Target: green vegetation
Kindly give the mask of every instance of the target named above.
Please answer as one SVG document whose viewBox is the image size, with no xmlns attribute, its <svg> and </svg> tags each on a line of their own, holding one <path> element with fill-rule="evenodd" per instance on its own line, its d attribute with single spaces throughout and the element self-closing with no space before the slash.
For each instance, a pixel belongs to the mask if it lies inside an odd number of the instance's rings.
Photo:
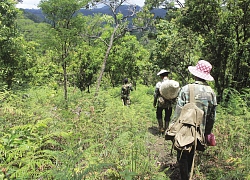
<svg viewBox="0 0 250 180">
<path fill-rule="evenodd" d="M 119 96 L 120 88 L 111 88 L 101 91 L 96 101 L 92 101 L 94 94 L 83 95 L 78 89 L 69 88 L 69 95 L 70 103 L 66 111 L 64 107 L 64 98 L 62 89 L 56 91 L 46 86 L 31 89 L 14 93 L 7 91 L 1 93 L 1 139 L 0 143 L 1 161 L 0 166 L 2 170 L 0 177 L 10 179 L 94 179 L 164 179 L 164 172 L 160 172 L 155 156 L 158 152 L 154 148 L 149 148 L 149 144 L 154 144 L 155 137 L 149 133 L 148 128 L 156 126 L 155 113 L 152 103 L 153 87 L 139 85 L 136 91 L 132 92 L 131 97 L 132 105 L 129 107 L 123 106 Z M 195 176 L 200 179 L 228 179 L 232 177 L 236 179 L 247 179 L 249 175 L 249 132 L 249 111 L 242 111 L 242 109 L 247 110 L 247 106 L 240 103 L 245 98 L 249 98 L 249 93 L 243 97 L 237 96 L 233 97 L 227 108 L 218 107 L 217 119 L 214 130 L 217 139 L 217 146 L 208 148 L 206 152 L 199 155 L 198 165 L 195 169 Z M 171 144 L 161 151 L 167 151 L 170 155 Z M 235 109 L 229 113 L 227 109 Z"/>
<path fill-rule="evenodd" d="M 167 143 L 163 148 L 154 148 L 160 137 L 152 135 L 148 129 L 156 126 L 155 111 L 152 104 L 154 88 L 157 78 L 156 73 L 162 68 L 172 70 L 171 77 L 180 82 L 181 86 L 193 80 L 186 67 L 194 64 L 200 59 L 206 59 L 213 65 L 212 74 L 216 81 L 209 83 L 216 91 L 219 103 L 214 131 L 218 146 L 208 148 L 206 152 L 200 154 L 196 160 L 195 179 L 250 179 L 249 158 L 249 128 L 250 83 L 249 24 L 250 0 L 222 1 L 207 0 L 202 4 L 197 1 L 187 1 L 184 7 L 175 8 L 173 3 L 163 0 L 150 1 L 134 18 L 132 27 L 127 16 L 116 11 L 121 4 L 117 1 L 105 1 L 110 9 L 114 15 L 103 15 L 85 16 L 77 13 L 80 8 L 98 4 L 104 1 L 48 0 L 41 1 L 40 6 L 48 22 L 42 22 L 31 15 L 17 9 L 14 0 L 2 0 L 0 4 L 0 98 L 0 179 L 127 179 L 168 179 L 171 175 L 171 166 L 163 168 L 159 165 L 157 157 L 160 152 L 170 154 L 171 144 Z M 131 93 L 132 106 L 124 107 L 120 98 L 120 86 L 125 76 L 133 83 L 135 91 Z M 154 19 L 149 10 L 163 4 L 167 10 L 166 17 Z"/>
</svg>

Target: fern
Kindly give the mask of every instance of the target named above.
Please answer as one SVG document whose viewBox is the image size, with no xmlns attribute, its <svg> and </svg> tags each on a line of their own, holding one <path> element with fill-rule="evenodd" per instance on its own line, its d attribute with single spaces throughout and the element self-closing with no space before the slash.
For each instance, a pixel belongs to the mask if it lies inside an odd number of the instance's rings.
<svg viewBox="0 0 250 180">
<path fill-rule="evenodd" d="M 0 114 L 1 127 L 0 136 L 0 166 L 2 170 L 0 174 L 0 179 L 107 179 L 167 179 L 165 172 L 160 172 L 156 164 L 156 157 L 158 152 L 148 148 L 149 143 L 154 144 L 153 137 L 148 131 L 149 127 L 157 125 L 154 108 L 152 104 L 154 87 L 138 85 L 136 90 L 131 92 L 131 107 L 123 106 L 119 97 L 120 87 L 112 88 L 105 86 L 105 90 L 100 91 L 99 96 L 93 100 L 94 93 L 84 94 L 73 87 L 69 87 L 69 97 L 68 110 L 64 105 L 63 90 L 58 88 L 57 90 L 46 87 L 34 88 L 14 93 L 7 91 L 0 92 L 1 103 Z M 213 129 L 218 145 L 207 149 L 196 168 L 196 177 L 211 179 L 247 179 L 249 170 L 249 123 L 249 88 L 239 92 L 232 89 L 226 89 L 224 95 L 223 103 L 218 106 L 216 121 Z M 227 93 L 231 95 L 229 99 L 225 99 Z M 165 150 L 171 149 L 169 143 Z"/>
<path fill-rule="evenodd" d="M 246 94 L 247 90 L 243 90 L 243 92 L 242 94 L 236 90 L 231 88 L 227 89 L 225 89 L 223 93 L 223 100 L 222 105 L 224 105 L 227 109 L 229 113 L 236 115 L 243 115 L 247 113 L 248 109 L 248 103 L 247 99 L 249 99 L 249 95 Z"/>
</svg>

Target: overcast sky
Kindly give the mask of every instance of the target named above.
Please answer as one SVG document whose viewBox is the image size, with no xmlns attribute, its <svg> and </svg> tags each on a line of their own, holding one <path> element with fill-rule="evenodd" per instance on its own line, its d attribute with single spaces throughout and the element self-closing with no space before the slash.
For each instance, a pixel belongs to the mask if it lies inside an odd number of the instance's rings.
<svg viewBox="0 0 250 180">
<path fill-rule="evenodd" d="M 33 9 L 37 8 L 38 3 L 39 5 L 40 0 L 23 0 L 23 3 L 16 4 L 18 5 L 15 7 L 26 9 L 30 9 L 34 8 Z M 143 6 L 144 5 L 144 1 L 146 0 L 128 0 L 128 2 L 132 4 L 136 4 L 140 6 Z"/>
</svg>

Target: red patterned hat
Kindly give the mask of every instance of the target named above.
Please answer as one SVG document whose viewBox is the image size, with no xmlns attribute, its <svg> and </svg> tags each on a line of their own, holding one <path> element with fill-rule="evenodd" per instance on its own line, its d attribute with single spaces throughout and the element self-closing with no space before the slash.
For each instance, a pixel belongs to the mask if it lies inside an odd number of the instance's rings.
<svg viewBox="0 0 250 180">
<path fill-rule="evenodd" d="M 211 68 L 212 70 L 212 65 L 208 62 L 204 60 L 200 60 L 200 62 L 199 60 L 196 66 L 189 66 L 188 69 L 191 73 L 192 74 L 195 76 L 208 81 L 213 81 L 214 79 L 210 74 Z"/>
</svg>

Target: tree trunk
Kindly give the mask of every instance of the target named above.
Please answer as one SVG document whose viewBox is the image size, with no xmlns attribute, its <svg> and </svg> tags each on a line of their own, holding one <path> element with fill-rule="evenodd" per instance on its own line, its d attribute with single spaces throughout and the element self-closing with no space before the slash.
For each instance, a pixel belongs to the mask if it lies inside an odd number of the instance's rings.
<svg viewBox="0 0 250 180">
<path fill-rule="evenodd" d="M 14 72 L 10 70 L 7 74 L 8 74 L 6 78 L 7 88 L 7 89 L 11 89 L 12 87 L 13 80 L 14 74 Z"/>
<path fill-rule="evenodd" d="M 68 100 L 67 95 L 67 69 L 66 68 L 67 66 L 65 61 L 63 64 L 63 73 L 64 81 L 63 79 L 64 89 L 64 98 L 67 104 L 67 98 Z"/>
<path fill-rule="evenodd" d="M 67 48 L 66 44 L 68 43 L 64 42 L 64 45 L 62 47 L 63 52 L 62 56 L 62 60 L 63 64 L 62 63 L 63 71 L 63 76 L 64 80 L 63 78 L 64 90 L 64 97 L 66 104 L 67 107 L 67 99 L 68 101 L 67 92 L 67 65 L 66 60 L 67 54 L 67 50 L 66 46 Z"/>
<path fill-rule="evenodd" d="M 114 39 L 115 34 L 119 26 L 119 24 L 117 24 L 110 38 L 110 41 L 107 49 L 106 52 L 103 62 L 100 74 L 97 80 L 97 84 L 96 88 L 95 97 L 99 96 L 98 95 L 101 82 L 102 78 L 103 75 L 106 67 L 106 63 L 111 49 L 113 45 Z"/>
</svg>

